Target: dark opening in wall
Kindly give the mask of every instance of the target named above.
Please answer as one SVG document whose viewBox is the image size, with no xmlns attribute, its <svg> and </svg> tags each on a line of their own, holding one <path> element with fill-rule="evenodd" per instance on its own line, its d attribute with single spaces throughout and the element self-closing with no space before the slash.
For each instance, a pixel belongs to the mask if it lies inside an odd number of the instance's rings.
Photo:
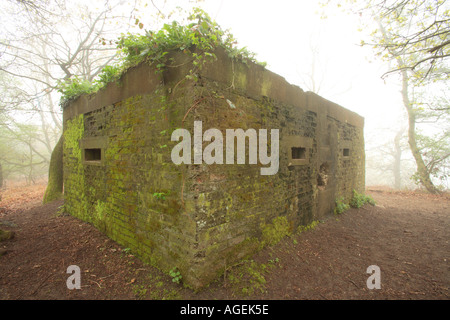
<svg viewBox="0 0 450 320">
<path fill-rule="evenodd" d="M 101 161 L 101 149 L 99 148 L 95 148 L 91 149 L 85 149 L 85 161 Z"/>
<path fill-rule="evenodd" d="M 347 157 L 350 156 L 350 149 L 346 148 L 344 148 L 343 151 L 343 156 Z"/>
<path fill-rule="evenodd" d="M 306 148 L 296 147 L 292 147 L 292 159 L 306 159 Z"/>
<path fill-rule="evenodd" d="M 319 188 L 320 189 L 324 189 L 325 187 L 328 183 L 329 170 L 329 166 L 328 163 L 323 163 L 320 167 L 319 172 L 317 176 L 317 184 Z"/>
</svg>

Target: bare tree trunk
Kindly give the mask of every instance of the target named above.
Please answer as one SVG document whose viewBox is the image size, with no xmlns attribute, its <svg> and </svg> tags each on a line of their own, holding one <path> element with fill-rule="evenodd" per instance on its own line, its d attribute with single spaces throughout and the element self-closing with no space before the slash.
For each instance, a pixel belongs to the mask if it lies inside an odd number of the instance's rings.
<svg viewBox="0 0 450 320">
<path fill-rule="evenodd" d="M 408 122 L 409 126 L 408 131 L 408 141 L 411 151 L 416 163 L 417 169 L 417 173 L 420 183 L 425 187 L 427 191 L 433 194 L 439 193 L 439 191 L 434 185 L 431 180 L 429 172 L 424 162 L 416 141 L 415 127 L 416 123 L 416 115 L 413 109 L 409 99 L 408 92 L 408 76 L 406 70 L 402 70 L 402 91 L 403 103 L 408 115 Z M 402 63 L 398 65 L 404 65 Z"/>
<path fill-rule="evenodd" d="M 3 186 L 3 176 L 1 162 L 0 164 L 0 188 L 4 187 Z"/>
<path fill-rule="evenodd" d="M 403 129 L 399 130 L 401 131 L 398 131 L 394 139 L 394 166 L 393 170 L 394 174 L 394 185 L 395 189 L 400 189 L 401 187 L 401 160 L 402 150 L 400 142 L 403 134 Z"/>
<path fill-rule="evenodd" d="M 439 191 L 432 182 L 430 177 L 430 173 L 423 160 L 422 155 L 416 141 L 416 132 L 415 128 L 416 124 L 416 115 L 409 97 L 408 88 L 409 84 L 407 68 L 404 68 L 406 65 L 400 53 L 393 49 L 388 49 L 389 52 L 396 61 L 398 66 L 401 70 L 402 82 L 402 88 L 401 92 L 404 106 L 407 112 L 408 118 L 408 142 L 417 167 L 417 175 L 421 184 L 425 187 L 427 191 L 434 194 L 439 193 Z M 388 44 L 392 43 L 392 38 L 379 19 L 377 21 L 384 38 L 383 40 Z"/>
<path fill-rule="evenodd" d="M 43 204 L 62 198 L 63 192 L 63 137 L 62 134 L 52 153 L 50 163 L 49 171 L 48 184 L 44 195 Z"/>
</svg>

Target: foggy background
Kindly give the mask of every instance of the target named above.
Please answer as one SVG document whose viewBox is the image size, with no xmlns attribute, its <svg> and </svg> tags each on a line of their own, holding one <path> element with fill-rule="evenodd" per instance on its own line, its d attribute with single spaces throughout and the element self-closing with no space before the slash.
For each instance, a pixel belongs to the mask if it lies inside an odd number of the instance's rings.
<svg viewBox="0 0 450 320">
<path fill-rule="evenodd" d="M 123 33 L 143 33 L 145 29 L 158 30 L 164 22 L 181 21 L 186 15 L 177 6 L 187 11 L 194 6 L 202 7 L 224 30 L 228 28 L 238 41 L 238 45 L 256 53 L 256 59 L 267 62 L 267 68 L 306 91 L 312 91 L 365 117 L 366 169 L 366 186 L 382 185 L 402 189 L 413 189 L 419 187 L 411 178 L 417 168 L 408 145 L 407 132 L 408 128 L 407 115 L 402 104 L 401 78 L 395 73 L 383 78 L 383 74 L 392 69 L 390 62 L 378 58 L 371 46 L 361 46 L 361 40 L 370 38 L 371 33 L 377 28 L 375 21 L 343 9 L 337 2 L 323 3 L 319 1 L 239 1 L 235 0 L 177 1 L 95 1 L 30 1 L 8 0 L 0 3 L 0 162 L 4 186 L 12 185 L 16 181 L 35 183 L 46 180 L 51 153 L 62 132 L 62 112 L 59 103 L 60 94 L 57 89 L 58 80 L 77 75 L 93 80 L 104 66 L 117 60 L 115 40 Z M 432 102 L 440 99 L 448 106 L 448 84 L 443 82 L 429 86 L 418 94 L 423 96 L 422 100 Z M 448 117 L 444 116 L 417 125 L 420 130 L 431 135 L 449 132 Z M 440 178 L 434 177 L 434 183 L 444 189 L 449 188 L 448 175 L 448 158 L 441 166 Z M 448 148 L 448 138 L 443 140 L 444 147 Z M 137 18 L 143 25 L 142 30 L 136 22 Z"/>
</svg>

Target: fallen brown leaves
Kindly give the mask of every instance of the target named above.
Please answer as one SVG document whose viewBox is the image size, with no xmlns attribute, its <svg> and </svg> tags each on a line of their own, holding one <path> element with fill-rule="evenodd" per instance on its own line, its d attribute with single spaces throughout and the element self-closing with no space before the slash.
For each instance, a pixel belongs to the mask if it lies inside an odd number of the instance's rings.
<svg viewBox="0 0 450 320">
<path fill-rule="evenodd" d="M 33 185 L 18 184 L 0 189 L 0 217 L 4 216 L 9 213 L 14 212 L 21 210 L 27 210 L 42 204 L 43 195 L 44 195 L 47 184 L 48 182 L 44 181 Z"/>
</svg>

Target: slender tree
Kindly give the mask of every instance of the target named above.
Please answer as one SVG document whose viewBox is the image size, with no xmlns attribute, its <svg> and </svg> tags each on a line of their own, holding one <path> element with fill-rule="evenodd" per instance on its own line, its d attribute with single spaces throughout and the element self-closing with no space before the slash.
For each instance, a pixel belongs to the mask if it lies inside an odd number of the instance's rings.
<svg viewBox="0 0 450 320">
<path fill-rule="evenodd" d="M 0 188 L 4 187 L 3 186 L 3 172 L 1 162 L 0 164 Z"/>
<path fill-rule="evenodd" d="M 417 166 L 416 178 L 430 193 L 439 193 L 430 176 L 431 174 L 425 163 L 420 149 L 417 142 L 416 132 L 417 110 L 416 103 L 412 97 L 410 92 L 411 86 L 411 72 L 415 72 L 411 69 L 408 69 L 402 52 L 398 52 L 396 47 L 388 44 L 393 43 L 395 37 L 391 36 L 388 30 L 379 19 L 378 21 L 379 29 L 382 36 L 380 42 L 384 43 L 388 53 L 388 57 L 394 60 L 401 76 L 401 91 L 403 104 L 408 116 L 408 140 L 409 146 Z M 410 61 L 412 56 L 407 56 Z M 426 72 L 429 73 L 430 69 Z"/>
<path fill-rule="evenodd" d="M 61 136 L 62 127 L 58 88 L 59 81 L 75 77 L 92 82 L 105 66 L 113 62 L 117 58 L 115 42 L 106 38 L 115 39 L 123 30 L 124 23 L 117 24 L 113 22 L 125 21 L 129 24 L 131 16 L 118 14 L 114 11 L 119 5 L 110 5 L 107 0 L 99 10 L 93 11 L 86 6 L 69 4 L 62 0 L 18 1 L 9 0 L 10 6 L 4 9 L 20 23 L 9 25 L 3 32 L 4 36 L 0 38 L 0 47 L 2 58 L 0 62 L 0 71 L 10 77 L 16 79 L 11 89 L 7 91 L 10 98 L 15 91 L 14 98 L 8 104 L 7 129 L 14 138 L 21 138 L 21 142 L 39 140 L 46 148 L 47 152 L 41 153 L 32 145 L 28 145 L 33 154 L 49 165 L 49 183 L 43 202 L 56 198 L 62 193 L 62 150 L 63 142 Z M 16 129 L 22 128 L 15 119 L 18 110 L 33 115 L 42 128 L 42 135 L 34 135 L 25 140 L 24 135 L 27 131 L 19 133 Z M 57 150 L 52 150 L 57 140 Z M 15 129 L 10 125 L 15 125 Z"/>
<path fill-rule="evenodd" d="M 393 166 L 394 184 L 394 188 L 399 189 L 401 188 L 401 174 L 402 176 L 401 163 L 403 150 L 401 141 L 404 133 L 404 129 L 402 128 L 398 130 L 394 138 L 393 159 L 394 157 Z"/>
<path fill-rule="evenodd" d="M 357 8 L 358 14 L 367 18 L 367 14 L 376 21 L 378 27 L 371 35 L 372 41 L 362 41 L 362 45 L 371 45 L 376 51 L 378 56 L 391 63 L 392 68 L 381 76 L 383 77 L 396 74 L 400 77 L 402 101 L 408 117 L 408 143 L 416 164 L 417 169 L 414 178 L 431 193 L 439 193 L 431 177 L 433 173 L 431 166 L 424 155 L 425 146 L 419 143 L 418 135 L 419 113 L 423 116 L 432 109 L 437 110 L 442 108 L 435 104 L 424 113 L 424 103 L 419 98 L 419 93 L 434 91 L 438 97 L 441 93 L 437 88 L 449 80 L 450 70 L 447 63 L 450 56 L 450 11 L 444 0 L 365 0 L 363 8 Z M 435 161 L 436 165 L 443 164 L 448 157 L 444 155 L 440 161 Z M 357 4 L 354 0 L 350 3 Z M 435 123 L 440 126 L 443 123 Z"/>
</svg>

